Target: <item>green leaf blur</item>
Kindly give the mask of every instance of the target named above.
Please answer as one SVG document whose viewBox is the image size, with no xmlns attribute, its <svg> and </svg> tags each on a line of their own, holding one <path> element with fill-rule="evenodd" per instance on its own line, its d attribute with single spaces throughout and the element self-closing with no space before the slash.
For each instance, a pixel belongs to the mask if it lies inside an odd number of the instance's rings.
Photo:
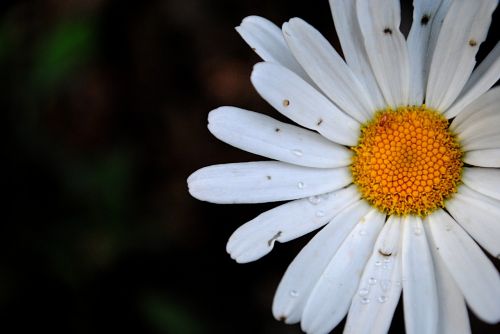
<svg viewBox="0 0 500 334">
<path fill-rule="evenodd" d="M 95 29 L 93 20 L 88 19 L 77 22 L 69 21 L 59 23 L 54 29 L 40 40 L 36 51 L 35 62 L 33 68 L 33 82 L 36 89 L 49 89 L 61 83 L 67 78 L 69 74 L 86 61 L 93 52 L 95 48 Z"/>
</svg>

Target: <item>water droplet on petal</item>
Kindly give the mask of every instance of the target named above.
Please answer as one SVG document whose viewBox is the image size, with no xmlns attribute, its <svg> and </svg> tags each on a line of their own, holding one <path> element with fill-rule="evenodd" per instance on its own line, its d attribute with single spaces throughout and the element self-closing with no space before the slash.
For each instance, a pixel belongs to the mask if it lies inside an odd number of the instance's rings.
<svg viewBox="0 0 500 334">
<path fill-rule="evenodd" d="M 384 259 L 384 263 L 388 264 L 392 261 L 390 259 Z"/>
<path fill-rule="evenodd" d="M 365 297 L 361 299 L 361 303 L 364 304 L 368 304 L 370 303 L 370 299 Z"/>
<path fill-rule="evenodd" d="M 369 291 L 369 289 L 365 288 L 361 288 L 363 289 L 360 289 L 358 293 L 359 293 L 360 296 L 364 296 L 368 295 Z"/>
<path fill-rule="evenodd" d="M 299 149 L 296 149 L 292 150 L 292 153 L 297 156 L 300 157 L 303 155 L 303 151 Z"/>
<path fill-rule="evenodd" d="M 297 186 L 299 189 L 303 189 L 305 186 L 306 185 L 302 182 L 298 182 L 297 185 Z"/>
<path fill-rule="evenodd" d="M 323 210 L 319 210 L 316 212 L 316 216 L 318 217 L 322 217 L 325 216 L 325 212 Z"/>
<path fill-rule="evenodd" d="M 383 296 L 379 296 L 377 299 L 379 303 L 383 303 L 387 301 L 387 297 L 382 295 Z"/>
<path fill-rule="evenodd" d="M 297 297 L 299 294 L 297 290 L 291 290 L 290 292 L 290 296 L 293 297 Z"/>
<path fill-rule="evenodd" d="M 378 260 L 375 262 L 375 266 L 379 267 L 380 265 L 381 267 L 382 262 Z"/>
<path fill-rule="evenodd" d="M 368 283 L 371 285 L 373 285 L 377 283 L 377 279 L 373 277 L 371 277 L 368 279 Z"/>
<path fill-rule="evenodd" d="M 422 229 L 418 227 L 414 229 L 414 234 L 418 236 L 419 235 L 421 235 L 422 231 Z"/>
<path fill-rule="evenodd" d="M 319 196 L 321 197 L 320 198 L 324 200 L 327 200 L 329 198 L 329 194 L 323 194 Z"/>
<path fill-rule="evenodd" d="M 359 231 L 359 235 L 364 236 L 368 235 L 367 234 L 367 231 L 362 229 L 362 230 Z"/>
<path fill-rule="evenodd" d="M 315 205 L 321 202 L 321 197 L 317 196 L 312 196 L 308 198 L 309 202 L 314 205 Z"/>
<path fill-rule="evenodd" d="M 383 291 L 387 291 L 389 288 L 391 284 L 391 281 L 387 279 L 383 280 L 380 281 L 380 286 Z"/>
</svg>

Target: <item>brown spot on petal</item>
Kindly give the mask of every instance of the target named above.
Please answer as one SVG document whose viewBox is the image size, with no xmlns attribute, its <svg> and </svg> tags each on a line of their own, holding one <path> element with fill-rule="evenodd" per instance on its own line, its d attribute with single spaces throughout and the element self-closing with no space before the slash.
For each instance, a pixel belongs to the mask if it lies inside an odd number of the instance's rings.
<svg viewBox="0 0 500 334">
<path fill-rule="evenodd" d="M 283 231 L 278 231 L 268 242 L 268 246 L 271 247 L 275 241 L 276 240 L 281 236 L 282 232 Z"/>
<path fill-rule="evenodd" d="M 423 26 L 427 25 L 430 19 L 430 15 L 426 14 L 422 16 L 421 21 L 421 25 Z"/>
<path fill-rule="evenodd" d="M 378 250 L 379 254 L 381 254 L 383 256 L 390 256 L 393 254 L 391 253 L 387 253 L 385 252 L 381 249 Z"/>
<path fill-rule="evenodd" d="M 392 29 L 388 28 L 386 28 L 382 31 L 386 34 L 387 34 L 391 35 L 392 33 Z"/>
<path fill-rule="evenodd" d="M 471 38 L 469 41 L 469 45 L 472 47 L 476 46 L 477 45 L 477 41 L 475 39 Z"/>
<path fill-rule="evenodd" d="M 323 122 L 323 120 L 324 119 L 320 118 L 317 123 L 317 126 L 320 126 Z"/>
<path fill-rule="evenodd" d="M 283 101 L 283 105 L 284 107 L 288 107 L 290 105 L 290 101 L 288 99 L 284 99 Z"/>
</svg>

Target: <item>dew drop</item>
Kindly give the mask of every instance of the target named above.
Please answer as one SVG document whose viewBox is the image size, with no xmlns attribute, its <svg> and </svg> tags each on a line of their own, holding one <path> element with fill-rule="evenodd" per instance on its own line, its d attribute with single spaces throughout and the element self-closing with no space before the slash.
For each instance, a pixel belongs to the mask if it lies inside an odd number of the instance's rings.
<svg viewBox="0 0 500 334">
<path fill-rule="evenodd" d="M 380 267 L 382 263 L 382 262 L 378 260 L 375 262 L 375 266 Z"/>
<path fill-rule="evenodd" d="M 394 280 L 394 284 L 397 286 L 400 286 L 401 285 L 401 281 L 397 280 L 395 282 Z"/>
<path fill-rule="evenodd" d="M 329 194 L 323 194 L 319 196 L 322 200 L 327 200 L 329 198 Z"/>
<path fill-rule="evenodd" d="M 316 212 L 316 216 L 319 217 L 323 217 L 325 216 L 325 212 L 323 210 L 319 210 Z"/>
<path fill-rule="evenodd" d="M 370 302 L 370 299 L 365 297 L 361 299 L 361 303 L 366 305 L 367 304 L 371 303 Z"/>
<path fill-rule="evenodd" d="M 379 296 L 377 299 L 379 303 L 385 303 L 387 301 L 387 297 L 382 295 L 383 296 Z"/>
<path fill-rule="evenodd" d="M 391 283 L 391 281 L 387 279 L 383 280 L 380 281 L 380 286 L 383 291 L 385 291 L 389 290 Z"/>
<path fill-rule="evenodd" d="M 303 151 L 299 149 L 296 149 L 292 150 L 292 153 L 298 157 L 301 157 L 303 155 Z"/>
<path fill-rule="evenodd" d="M 358 293 L 359 293 L 360 296 L 364 296 L 368 295 L 369 291 L 369 289 L 365 288 L 361 288 L 363 289 L 360 289 Z"/>
<path fill-rule="evenodd" d="M 390 259 L 384 259 L 384 263 L 388 264 L 392 261 Z"/>
<path fill-rule="evenodd" d="M 376 278 L 372 277 L 371 276 L 368 280 L 368 283 L 371 285 L 375 285 L 377 282 Z"/>
<path fill-rule="evenodd" d="M 362 230 L 359 231 L 359 235 L 364 236 L 368 235 L 367 234 L 367 231 L 362 229 Z"/>
<path fill-rule="evenodd" d="M 305 186 L 306 185 L 302 182 L 298 182 L 297 185 L 297 186 L 299 189 L 303 189 Z"/>
<path fill-rule="evenodd" d="M 314 205 L 315 205 L 321 202 L 321 197 L 317 196 L 312 196 L 308 198 L 309 202 Z"/>
<path fill-rule="evenodd" d="M 421 235 L 422 231 L 422 229 L 418 227 L 416 228 L 415 228 L 413 232 L 414 232 L 414 235 Z"/>
<path fill-rule="evenodd" d="M 290 292 L 290 296 L 293 297 L 297 297 L 299 294 L 297 290 L 291 290 Z"/>
</svg>

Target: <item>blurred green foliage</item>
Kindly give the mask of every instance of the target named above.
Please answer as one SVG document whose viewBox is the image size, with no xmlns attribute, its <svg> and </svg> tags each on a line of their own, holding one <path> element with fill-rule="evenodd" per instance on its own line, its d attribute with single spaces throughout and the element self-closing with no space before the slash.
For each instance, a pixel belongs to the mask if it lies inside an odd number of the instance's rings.
<svg viewBox="0 0 500 334">
<path fill-rule="evenodd" d="M 178 334 L 199 334 L 204 333 L 202 324 L 197 316 L 193 314 L 179 303 L 174 302 L 166 298 L 151 295 L 144 299 L 143 310 L 150 323 L 159 333 Z"/>
<path fill-rule="evenodd" d="M 91 208 L 101 216 L 107 221 L 99 222 L 108 225 L 114 225 L 122 220 L 127 200 L 128 189 L 132 171 L 131 158 L 126 152 L 120 151 L 116 151 L 108 154 L 93 161 L 70 161 L 65 167 L 65 183 L 68 187 L 68 192 L 75 194 Z"/>
<path fill-rule="evenodd" d="M 79 21 L 71 21 L 61 22 L 53 28 L 53 30 L 39 40 L 34 59 L 33 72 L 34 89 L 43 90 L 52 88 L 66 79 L 71 71 L 86 61 L 96 48 L 96 32 L 95 21 L 91 18 Z"/>
<path fill-rule="evenodd" d="M 53 238 L 49 244 L 50 250 L 48 254 L 52 258 L 52 262 L 58 272 L 68 282 L 74 283 L 84 278 L 86 273 L 91 273 L 107 265 L 115 259 L 123 249 L 127 248 L 132 232 L 127 225 L 130 219 L 129 215 L 133 209 L 130 202 L 130 190 L 133 167 L 131 157 L 127 152 L 117 151 L 94 159 L 82 160 L 76 159 L 68 161 L 61 166 L 62 183 L 65 187 L 64 192 L 68 197 L 69 203 L 78 203 L 77 207 L 72 208 L 80 213 L 77 217 L 69 217 L 64 227 L 58 226 L 58 234 L 56 230 L 51 234 Z M 77 267 L 72 262 L 75 258 L 79 259 Z"/>
</svg>

